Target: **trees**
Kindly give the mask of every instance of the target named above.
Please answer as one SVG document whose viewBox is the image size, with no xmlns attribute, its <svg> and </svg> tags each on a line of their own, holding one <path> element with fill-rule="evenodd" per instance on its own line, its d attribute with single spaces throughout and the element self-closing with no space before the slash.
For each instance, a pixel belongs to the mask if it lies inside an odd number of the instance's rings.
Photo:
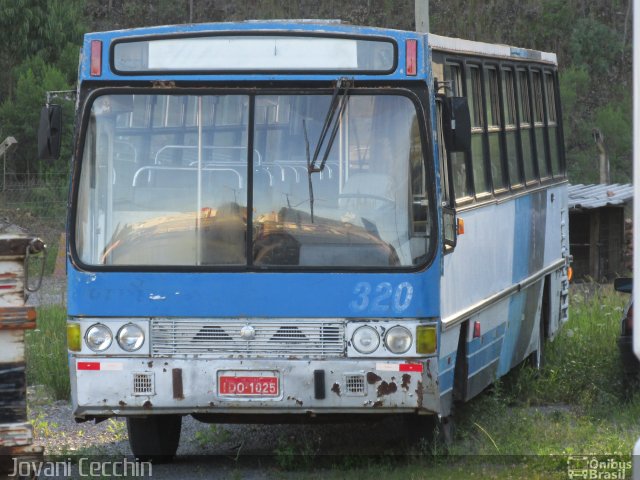
<svg viewBox="0 0 640 480">
<path fill-rule="evenodd" d="M 45 101 L 45 92 L 49 90 L 63 90 L 72 88 L 77 69 L 77 62 L 82 33 L 81 0 L 0 0 L 0 41 L 3 47 L 0 57 L 0 136 L 13 135 L 20 145 L 13 156 L 15 172 L 20 173 L 37 171 L 36 134 L 40 109 Z M 69 150 L 72 115 L 66 115 L 67 142 L 66 151 L 68 155 Z"/>
<path fill-rule="evenodd" d="M 558 53 L 566 149 L 569 178 L 573 183 L 598 183 L 598 152 L 592 134 L 595 128 L 601 131 L 611 164 L 611 182 L 629 182 L 631 178 L 632 154 L 631 127 L 631 52 L 629 44 L 631 0 L 530 0 L 526 2 L 513 2 L 505 0 L 431 0 L 431 15 L 432 31 L 440 34 L 496 43 L 503 43 Z"/>
<path fill-rule="evenodd" d="M 591 133 L 595 127 L 602 131 L 611 162 L 612 181 L 629 181 L 631 176 L 631 100 L 630 0 L 530 0 L 523 2 L 508 0 L 430 0 L 431 29 L 435 33 L 556 52 L 559 58 L 569 175 L 572 182 L 592 182 L 598 155 Z M 76 76 L 78 53 L 83 30 L 104 30 L 157 24 L 238 20 L 262 18 L 338 18 L 351 23 L 405 29 L 413 29 L 414 0 L 300 0 L 296 2 L 283 2 L 275 0 L 247 0 L 240 3 L 221 0 L 71 0 L 0 0 L 0 40 L 4 48 L 0 52 L 0 133 L 17 137 L 21 144 L 14 156 L 20 169 L 25 170 L 34 165 L 33 134 L 45 90 L 73 88 Z M 72 115 L 64 115 L 68 130 L 63 138 L 70 143 Z"/>
</svg>

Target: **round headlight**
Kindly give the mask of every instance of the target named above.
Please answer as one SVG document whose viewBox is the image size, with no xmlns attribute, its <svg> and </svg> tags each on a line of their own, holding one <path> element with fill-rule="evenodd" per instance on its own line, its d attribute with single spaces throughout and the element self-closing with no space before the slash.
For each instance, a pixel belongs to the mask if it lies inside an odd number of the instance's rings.
<svg viewBox="0 0 640 480">
<path fill-rule="evenodd" d="M 128 352 L 132 352 L 140 349 L 144 342 L 144 332 L 140 327 L 132 323 L 130 323 L 121 327 L 117 335 L 117 341 L 122 349 Z"/>
<path fill-rule="evenodd" d="M 385 336 L 385 345 L 392 353 L 399 354 L 407 352 L 410 348 L 412 344 L 412 337 L 410 332 L 407 328 L 400 326 L 395 326 L 388 330 Z"/>
<path fill-rule="evenodd" d="M 369 354 L 375 351 L 378 347 L 380 343 L 380 338 L 378 332 L 373 328 L 369 326 L 361 326 L 354 331 L 352 338 L 352 343 L 355 349 L 360 353 L 365 354 Z"/>
<path fill-rule="evenodd" d="M 109 348 L 113 339 L 113 335 L 110 329 L 106 326 L 102 324 L 95 324 L 87 329 L 85 336 L 86 343 L 91 350 L 98 352 L 102 352 Z"/>
</svg>

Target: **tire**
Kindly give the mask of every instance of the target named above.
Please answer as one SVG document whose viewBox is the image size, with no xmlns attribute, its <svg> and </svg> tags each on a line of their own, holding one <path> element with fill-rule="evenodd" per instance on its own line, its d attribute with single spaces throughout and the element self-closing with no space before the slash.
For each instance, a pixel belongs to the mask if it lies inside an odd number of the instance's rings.
<svg viewBox="0 0 640 480">
<path fill-rule="evenodd" d="M 135 457 L 143 461 L 152 461 L 158 463 L 166 463 L 172 461 L 178 448 L 181 430 L 182 417 L 178 415 L 156 415 L 143 418 L 127 418 L 127 427 L 130 447 Z"/>
</svg>

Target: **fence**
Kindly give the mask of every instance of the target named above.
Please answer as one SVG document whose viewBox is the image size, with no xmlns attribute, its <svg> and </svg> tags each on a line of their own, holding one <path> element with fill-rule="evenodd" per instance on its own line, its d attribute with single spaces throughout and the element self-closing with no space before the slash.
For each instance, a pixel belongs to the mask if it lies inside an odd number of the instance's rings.
<svg viewBox="0 0 640 480">
<path fill-rule="evenodd" d="M 0 187 L 0 220 L 4 223 L 9 223 L 17 225 L 36 235 L 57 238 L 60 232 L 64 231 L 68 188 L 68 173 L 22 174 L 11 174 L 7 173 Z"/>
</svg>

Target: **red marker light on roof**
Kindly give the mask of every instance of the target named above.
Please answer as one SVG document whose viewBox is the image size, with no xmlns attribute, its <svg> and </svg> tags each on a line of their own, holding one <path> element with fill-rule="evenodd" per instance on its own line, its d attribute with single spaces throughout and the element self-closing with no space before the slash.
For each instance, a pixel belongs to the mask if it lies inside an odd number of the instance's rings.
<svg viewBox="0 0 640 480">
<path fill-rule="evenodd" d="M 409 76 L 413 76 L 417 75 L 417 40 L 411 39 L 406 41 L 406 74 Z"/>
<path fill-rule="evenodd" d="M 90 71 L 90 76 L 100 76 L 102 68 L 102 41 L 98 40 L 92 40 L 91 43 Z"/>
</svg>

